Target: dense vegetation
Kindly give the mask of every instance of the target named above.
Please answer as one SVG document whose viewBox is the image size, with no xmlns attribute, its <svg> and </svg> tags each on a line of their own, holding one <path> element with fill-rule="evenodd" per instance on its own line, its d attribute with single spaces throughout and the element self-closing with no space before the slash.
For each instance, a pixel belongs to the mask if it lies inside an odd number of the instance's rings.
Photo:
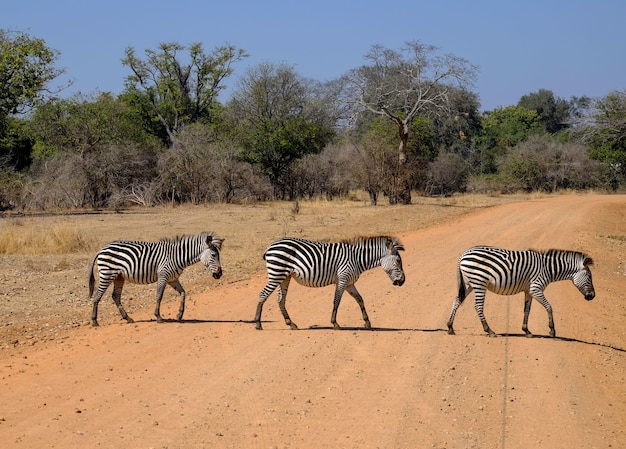
<svg viewBox="0 0 626 449">
<path fill-rule="evenodd" d="M 291 65 L 264 63 L 242 74 L 230 99 L 222 104 L 218 98 L 239 62 L 248 56 L 244 50 L 225 45 L 207 53 L 201 44 L 166 43 L 139 56 L 131 47 L 120 58 L 129 71 L 122 94 L 99 92 L 67 98 L 57 96 L 65 87 L 51 85 L 62 72 L 54 66 L 60 53 L 47 47 L 44 41 L 19 32 L 0 31 L 0 209 L 30 210 L 55 208 L 120 207 L 129 204 L 251 202 L 259 200 L 346 196 L 353 189 L 365 190 L 374 205 L 384 196 L 391 203 L 410 203 L 412 195 L 445 195 L 468 191 L 476 192 L 555 191 L 561 189 L 588 189 L 615 190 L 626 186 L 626 90 L 610 92 L 603 98 L 577 97 L 565 100 L 544 89 L 524 95 L 516 104 L 481 113 L 478 93 L 472 91 L 477 68 L 465 59 L 441 53 L 438 48 L 411 41 L 400 51 L 373 46 L 364 65 L 326 83 L 301 77 Z"/>
</svg>

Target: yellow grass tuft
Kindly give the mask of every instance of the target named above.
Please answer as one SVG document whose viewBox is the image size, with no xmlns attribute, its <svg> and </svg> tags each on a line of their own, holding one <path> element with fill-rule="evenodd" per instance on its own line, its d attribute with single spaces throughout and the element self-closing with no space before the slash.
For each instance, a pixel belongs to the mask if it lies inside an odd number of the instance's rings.
<svg viewBox="0 0 626 449">
<path fill-rule="evenodd" d="M 31 223 L 27 220 L 15 219 L 9 221 L 0 227 L 0 255 L 7 255 L 65 254 L 78 253 L 91 250 L 94 246 L 94 242 L 87 238 L 75 227 L 62 224 L 56 224 L 50 227 L 45 227 L 40 223 Z"/>
</svg>

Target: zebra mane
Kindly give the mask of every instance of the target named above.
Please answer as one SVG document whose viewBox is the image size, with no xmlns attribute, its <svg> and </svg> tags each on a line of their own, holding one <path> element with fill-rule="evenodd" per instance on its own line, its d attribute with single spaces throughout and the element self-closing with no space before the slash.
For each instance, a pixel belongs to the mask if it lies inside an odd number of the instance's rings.
<svg viewBox="0 0 626 449">
<path fill-rule="evenodd" d="M 224 239 L 220 238 L 214 233 L 210 231 L 206 231 L 199 234 L 193 235 L 178 235 L 174 237 L 168 237 L 160 239 L 159 242 L 170 243 L 177 243 L 183 240 L 192 238 L 196 238 L 201 237 L 204 241 L 209 235 L 212 239 L 211 243 L 219 249 L 221 249 L 221 246 Z"/>
<path fill-rule="evenodd" d="M 356 237 L 342 240 L 341 239 L 340 243 L 344 243 L 352 245 L 358 245 L 370 241 L 375 240 L 390 241 L 396 251 L 403 251 L 404 247 L 400 241 L 396 237 L 388 236 L 377 236 L 369 237 L 365 236 Z"/>
<path fill-rule="evenodd" d="M 583 261 L 583 265 L 588 266 L 593 265 L 593 259 L 586 254 L 578 251 L 570 250 L 565 250 L 552 248 L 545 250 L 532 250 L 549 257 L 553 257 L 556 255 L 565 253 L 572 255 L 577 258 L 579 258 Z"/>
</svg>

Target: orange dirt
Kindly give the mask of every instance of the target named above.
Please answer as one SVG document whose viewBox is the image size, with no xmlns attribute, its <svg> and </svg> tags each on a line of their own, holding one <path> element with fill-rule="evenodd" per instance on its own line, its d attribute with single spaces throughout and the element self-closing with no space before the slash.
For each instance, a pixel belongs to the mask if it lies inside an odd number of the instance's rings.
<svg viewBox="0 0 626 449">
<path fill-rule="evenodd" d="M 264 331 L 257 331 L 252 323 L 258 295 L 266 280 L 265 272 L 253 275 L 250 279 L 196 293 L 182 323 L 155 324 L 150 307 L 131 313 L 136 323 L 104 321 L 98 329 L 80 325 L 36 345 L 18 345 L 0 350 L 0 431 L 2 448 L 406 448 L 624 448 L 626 441 L 626 196 L 569 195 L 505 205 L 480 211 L 459 220 L 399 236 L 406 248 L 403 258 L 407 281 L 403 287 L 393 287 L 381 269 L 368 272 L 356 284 L 363 296 L 374 330 L 364 330 L 356 303 L 346 294 L 337 315 L 343 331 L 331 330 L 332 288 L 310 289 L 293 283 L 286 307 L 301 330 L 293 331 L 284 324 L 273 295 L 264 307 Z M 545 293 L 554 310 L 557 338 L 547 338 L 547 313 L 535 302 L 528 327 L 537 336 L 531 340 L 522 335 L 523 294 L 506 299 L 488 292 L 485 310 L 490 325 L 500 337 L 486 338 L 473 307 L 473 296 L 460 308 L 455 321 L 456 336 L 446 335 L 445 326 L 456 289 L 456 259 L 463 250 L 476 244 L 489 244 L 514 249 L 558 247 L 588 252 L 592 257 L 596 299 L 587 303 L 570 282 L 552 283 Z M 170 300 L 162 309 L 163 316 L 174 316 L 179 302 Z"/>
</svg>

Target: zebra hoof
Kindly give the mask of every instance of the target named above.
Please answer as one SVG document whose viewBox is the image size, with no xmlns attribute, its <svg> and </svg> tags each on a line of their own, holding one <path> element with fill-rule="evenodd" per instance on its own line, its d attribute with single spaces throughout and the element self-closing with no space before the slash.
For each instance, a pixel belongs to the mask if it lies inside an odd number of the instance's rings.
<svg viewBox="0 0 626 449">
<path fill-rule="evenodd" d="M 371 329 L 371 324 L 368 320 L 367 322 L 365 322 L 364 328 L 367 329 Z"/>
<path fill-rule="evenodd" d="M 257 322 L 255 327 L 256 327 L 257 330 L 263 330 L 262 326 L 260 322 Z"/>
<path fill-rule="evenodd" d="M 289 324 L 290 328 L 293 330 L 298 330 L 298 326 L 294 323 L 293 322 Z"/>
<path fill-rule="evenodd" d="M 449 328 L 447 332 L 449 336 L 450 335 L 456 335 L 455 331 L 451 328 Z"/>
<path fill-rule="evenodd" d="M 532 333 L 528 332 L 526 332 L 525 336 L 528 338 L 532 338 L 535 336 Z"/>
<path fill-rule="evenodd" d="M 91 324 L 92 324 L 92 327 L 99 327 L 99 323 L 97 321 L 93 320 Z"/>
</svg>

